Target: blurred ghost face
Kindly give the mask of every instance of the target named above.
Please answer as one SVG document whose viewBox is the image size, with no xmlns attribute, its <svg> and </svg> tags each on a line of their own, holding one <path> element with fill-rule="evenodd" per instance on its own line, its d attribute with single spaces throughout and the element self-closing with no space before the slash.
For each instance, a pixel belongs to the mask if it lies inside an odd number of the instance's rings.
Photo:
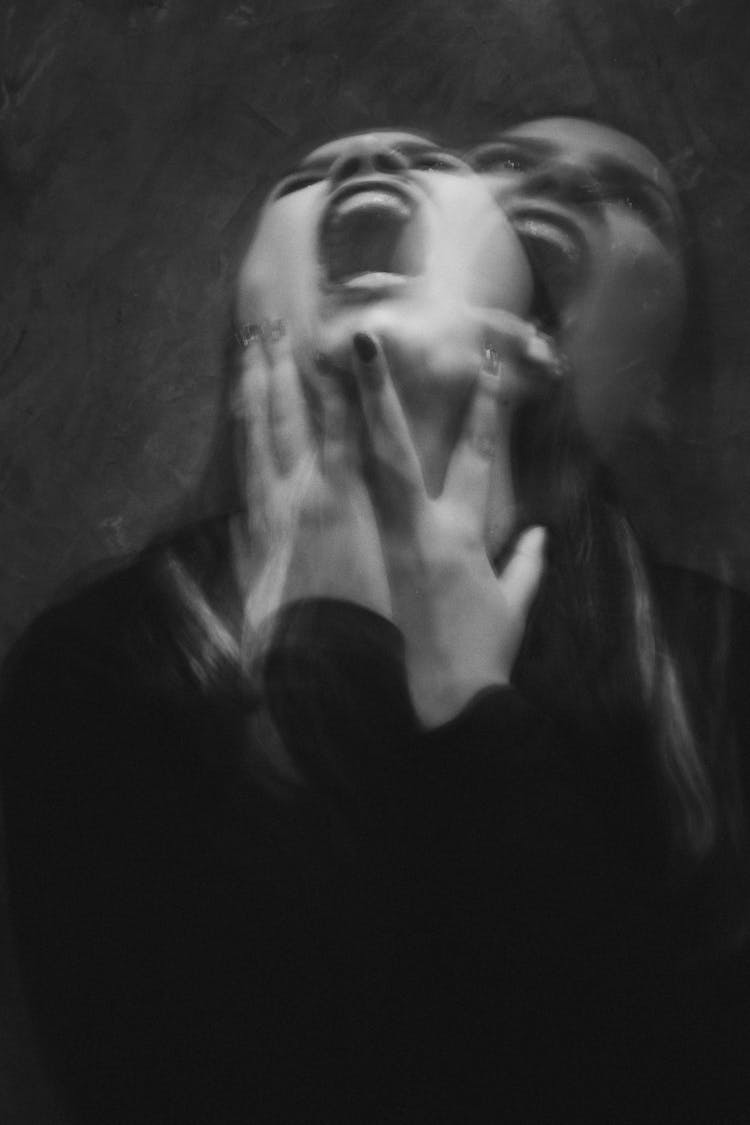
<svg viewBox="0 0 750 1125">
<path fill-rule="evenodd" d="M 536 285 L 535 312 L 569 360 L 575 376 L 575 392 L 581 417 L 596 444 L 605 452 L 615 443 L 622 428 L 645 407 L 679 341 L 684 311 L 685 289 L 679 204 L 667 171 L 645 147 L 613 129 L 577 119 L 550 118 L 518 126 L 475 150 L 466 159 L 487 179 L 496 198 L 520 236 L 533 267 Z"/>
<path fill-rule="evenodd" d="M 301 368 L 309 372 L 311 356 L 321 350 L 347 369 L 354 332 L 376 332 L 383 342 L 430 486 L 438 488 L 482 348 L 491 314 L 501 309 L 524 316 L 531 307 L 533 288 L 530 269 L 517 235 L 493 198 L 485 179 L 426 139 L 406 133 L 381 132 L 344 138 L 314 150 L 269 196 L 239 278 L 237 317 L 240 325 L 268 316 L 286 318 Z"/>
</svg>

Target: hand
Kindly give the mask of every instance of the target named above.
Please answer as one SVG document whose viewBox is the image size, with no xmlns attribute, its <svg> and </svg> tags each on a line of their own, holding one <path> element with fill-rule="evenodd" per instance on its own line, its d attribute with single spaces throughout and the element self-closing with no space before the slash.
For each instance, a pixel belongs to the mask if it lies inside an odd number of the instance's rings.
<svg viewBox="0 0 750 1125">
<path fill-rule="evenodd" d="M 277 332 L 252 341 L 243 354 L 241 375 L 235 407 L 245 422 L 245 478 L 247 510 L 245 564 L 245 628 L 257 639 L 261 624 L 285 604 L 299 598 L 330 597 L 353 601 L 389 617 L 390 599 L 380 539 L 370 497 L 361 475 L 355 421 L 334 372 L 324 370 L 316 373 L 321 419 L 318 434 L 314 430 L 303 389 L 288 337 Z"/>
<path fill-rule="evenodd" d="M 545 532 L 532 527 L 522 535 L 501 574 L 496 574 L 488 557 L 484 533 L 491 465 L 497 444 L 499 379 L 485 371 L 480 372 L 472 403 L 449 466 L 443 490 L 438 498 L 429 497 L 411 436 L 380 345 L 370 336 L 355 337 L 355 367 L 374 464 L 373 495 L 383 535 L 394 617 L 405 636 L 408 678 L 414 706 L 423 723 L 430 727 L 451 719 L 484 686 L 507 684 L 523 637 L 527 616 L 542 575 Z"/>
</svg>

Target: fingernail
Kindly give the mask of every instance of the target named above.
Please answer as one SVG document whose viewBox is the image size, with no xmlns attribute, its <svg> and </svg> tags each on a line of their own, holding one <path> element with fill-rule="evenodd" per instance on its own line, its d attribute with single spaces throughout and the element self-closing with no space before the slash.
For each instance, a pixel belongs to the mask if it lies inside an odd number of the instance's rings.
<svg viewBox="0 0 750 1125">
<path fill-rule="evenodd" d="M 375 358 L 377 354 L 377 347 L 371 336 L 361 332 L 359 332 L 354 335 L 353 343 L 358 356 L 363 363 L 371 363 Z"/>
<path fill-rule="evenodd" d="M 330 358 L 323 351 L 315 351 L 314 360 L 316 366 L 321 373 L 330 374 L 334 372 L 335 368 Z"/>
</svg>

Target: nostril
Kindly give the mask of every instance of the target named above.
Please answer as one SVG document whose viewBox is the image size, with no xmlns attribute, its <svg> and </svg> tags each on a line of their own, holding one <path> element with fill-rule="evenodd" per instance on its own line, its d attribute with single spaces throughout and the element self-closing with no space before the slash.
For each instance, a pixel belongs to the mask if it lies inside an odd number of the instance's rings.
<svg viewBox="0 0 750 1125">
<path fill-rule="evenodd" d="M 395 149 L 387 147 L 358 148 L 342 156 L 334 165 L 331 171 L 331 179 L 334 184 L 342 183 L 349 179 L 370 173 L 388 174 L 392 175 L 403 172 L 408 166 L 406 159 Z"/>
<path fill-rule="evenodd" d="M 341 181 L 357 175 L 362 170 L 362 162 L 359 156 L 353 155 L 343 159 L 339 164 L 335 171 L 335 179 Z"/>
<path fill-rule="evenodd" d="M 373 166 L 376 171 L 388 173 L 400 172 L 404 170 L 406 166 L 405 160 L 395 150 L 382 150 L 373 154 L 372 161 Z"/>
</svg>

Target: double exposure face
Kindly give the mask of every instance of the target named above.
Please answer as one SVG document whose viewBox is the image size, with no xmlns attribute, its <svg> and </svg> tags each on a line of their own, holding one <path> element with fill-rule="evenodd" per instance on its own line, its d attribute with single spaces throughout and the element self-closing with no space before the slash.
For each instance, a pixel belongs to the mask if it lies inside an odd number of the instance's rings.
<svg viewBox="0 0 750 1125">
<path fill-rule="evenodd" d="M 617 430 L 635 415 L 654 389 L 679 340 L 684 312 L 685 287 L 679 202 L 667 171 L 645 147 L 613 129 L 577 119 L 549 118 L 513 128 L 471 152 L 466 160 L 482 175 L 522 241 L 533 267 L 536 287 L 535 314 L 556 338 L 575 374 L 575 390 L 582 419 L 593 436 L 605 447 L 617 438 Z"/>
<path fill-rule="evenodd" d="M 492 314 L 504 310 L 525 317 L 531 308 L 533 285 L 528 262 L 517 234 L 496 203 L 486 178 L 473 172 L 466 163 L 422 137 L 406 133 L 381 132 L 344 138 L 314 150 L 272 191 L 261 214 L 256 234 L 240 273 L 236 315 L 241 325 L 268 316 L 285 317 L 303 370 L 315 352 L 322 351 L 346 368 L 353 333 L 368 330 L 382 339 L 430 486 L 439 487 Z"/>
</svg>

